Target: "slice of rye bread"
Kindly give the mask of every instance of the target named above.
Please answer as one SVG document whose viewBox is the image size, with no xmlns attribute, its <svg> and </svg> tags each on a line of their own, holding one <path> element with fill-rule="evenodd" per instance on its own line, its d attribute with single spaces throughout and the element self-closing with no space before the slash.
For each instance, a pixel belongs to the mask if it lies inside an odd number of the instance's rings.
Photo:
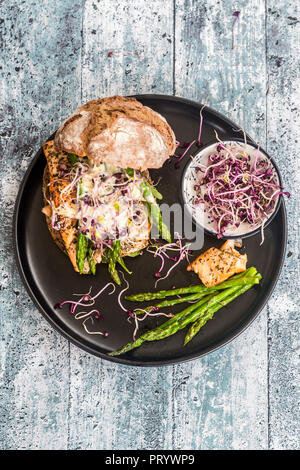
<svg viewBox="0 0 300 470">
<path fill-rule="evenodd" d="M 56 166 L 62 163 L 69 164 L 66 159 L 67 155 L 63 152 L 58 153 L 55 149 L 53 140 L 43 145 L 43 149 L 47 160 L 47 164 L 44 170 L 42 188 L 45 207 L 43 209 L 49 231 L 54 241 L 60 250 L 67 253 L 73 265 L 74 269 L 78 272 L 76 257 L 76 250 L 78 237 L 77 224 L 77 219 L 73 219 L 60 217 L 60 221 L 63 225 L 60 230 L 55 230 L 52 226 L 51 215 L 51 207 L 49 204 L 50 199 L 53 199 L 53 190 L 51 195 L 49 189 L 51 180 L 50 175 L 50 170 L 53 177 L 57 177 L 59 173 Z M 121 251 L 120 255 L 123 257 L 139 251 L 148 246 L 151 228 L 150 222 L 148 220 L 148 227 L 147 236 L 138 240 L 127 238 L 121 241 Z M 93 257 L 96 265 L 101 262 L 101 251 L 96 249 L 93 253 Z M 83 274 L 88 274 L 90 271 L 89 262 L 86 259 L 84 266 Z M 54 190 L 54 196 L 55 206 L 57 207 L 56 201 L 61 199 L 59 193 L 56 198 Z M 151 181 L 148 170 L 145 175 L 151 184 Z M 59 185 L 55 189 L 59 190 Z"/>
<path fill-rule="evenodd" d="M 131 168 L 143 170 L 150 168 L 160 168 L 170 155 L 174 153 L 176 146 L 176 139 L 173 131 L 163 116 L 142 104 L 134 98 L 126 98 L 119 96 L 115 96 L 91 101 L 80 107 L 60 126 L 55 137 L 55 144 L 58 150 L 63 150 L 81 156 L 87 156 L 91 162 L 97 165 L 102 161 L 115 165 L 121 168 Z"/>
</svg>

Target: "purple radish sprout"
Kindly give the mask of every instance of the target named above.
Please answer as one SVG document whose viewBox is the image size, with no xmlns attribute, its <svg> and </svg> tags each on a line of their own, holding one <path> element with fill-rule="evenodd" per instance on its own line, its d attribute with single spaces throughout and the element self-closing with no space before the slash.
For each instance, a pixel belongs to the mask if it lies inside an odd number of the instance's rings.
<svg viewBox="0 0 300 470">
<path fill-rule="evenodd" d="M 240 13 L 239 11 L 235 11 L 233 14 L 233 15 L 235 18 L 233 25 L 232 34 L 232 39 L 233 37 L 232 44 L 232 49 L 235 49 L 236 43 L 236 37 L 235 39 L 236 33 L 236 29 L 237 23 L 239 19 Z"/>
<path fill-rule="evenodd" d="M 179 164 L 180 162 L 184 157 L 195 142 L 195 140 L 193 140 L 186 149 L 175 164 L 175 168 L 179 168 Z"/>
<path fill-rule="evenodd" d="M 262 224 L 271 214 L 274 208 L 276 199 L 281 195 L 290 196 L 277 183 L 276 173 L 271 163 L 265 158 L 260 156 L 258 147 L 256 152 L 253 164 L 251 164 L 251 159 L 246 150 L 244 145 L 236 145 L 226 146 L 216 135 L 219 143 L 215 151 L 210 154 L 204 172 L 196 172 L 197 166 L 193 167 L 195 178 L 194 190 L 195 194 L 193 202 L 196 205 L 200 203 L 204 204 L 204 209 L 214 221 L 218 237 L 222 237 L 227 229 L 234 226 L 238 227 L 243 222 L 248 222 L 253 228 Z"/>
<path fill-rule="evenodd" d="M 200 120 L 199 131 L 197 141 L 197 146 L 200 147 L 202 145 L 201 142 L 202 127 L 203 123 L 203 117 L 202 112 L 205 106 L 206 105 L 202 106 L 201 110 L 200 111 Z"/>
</svg>

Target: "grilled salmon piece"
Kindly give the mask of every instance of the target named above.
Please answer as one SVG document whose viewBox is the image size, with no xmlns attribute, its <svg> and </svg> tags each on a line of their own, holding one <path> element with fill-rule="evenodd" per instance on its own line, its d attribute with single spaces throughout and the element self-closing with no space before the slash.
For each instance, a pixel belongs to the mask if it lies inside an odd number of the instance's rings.
<svg viewBox="0 0 300 470">
<path fill-rule="evenodd" d="M 70 169 L 71 165 L 68 156 L 67 152 L 58 152 L 55 147 L 53 140 L 47 142 L 43 144 L 43 151 L 47 161 L 48 170 L 50 179 L 54 179 L 59 177 L 59 166 L 63 164 L 65 168 Z"/>
<path fill-rule="evenodd" d="M 232 240 L 227 240 L 221 247 L 220 249 L 214 247 L 209 249 L 201 255 L 187 267 L 187 271 L 194 271 L 198 276 L 204 285 L 208 287 L 211 287 L 221 283 L 233 275 L 242 272 L 246 270 L 247 256 L 246 254 L 242 255 L 235 249 L 235 242 Z"/>
</svg>

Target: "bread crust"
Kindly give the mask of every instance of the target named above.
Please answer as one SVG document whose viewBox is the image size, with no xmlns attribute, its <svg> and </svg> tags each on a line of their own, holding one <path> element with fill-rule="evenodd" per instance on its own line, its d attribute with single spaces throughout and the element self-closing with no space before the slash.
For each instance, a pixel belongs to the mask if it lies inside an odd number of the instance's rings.
<svg viewBox="0 0 300 470">
<path fill-rule="evenodd" d="M 55 145 L 58 150 L 63 150 L 70 153 L 74 153 L 79 156 L 87 156 L 92 163 L 96 165 L 103 161 L 123 168 L 127 167 L 144 170 L 148 168 L 160 168 L 168 157 L 174 153 L 176 146 L 175 134 L 165 119 L 158 113 L 143 105 L 134 98 L 126 98 L 116 95 L 116 96 L 90 101 L 76 110 L 59 128 L 55 137 Z"/>
</svg>

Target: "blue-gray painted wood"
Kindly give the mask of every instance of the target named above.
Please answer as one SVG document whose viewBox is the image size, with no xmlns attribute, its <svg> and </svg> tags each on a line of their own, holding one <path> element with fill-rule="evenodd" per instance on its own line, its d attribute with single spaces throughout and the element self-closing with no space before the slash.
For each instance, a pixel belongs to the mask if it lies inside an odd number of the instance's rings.
<svg viewBox="0 0 300 470">
<path fill-rule="evenodd" d="M 300 23 L 297 17 L 296 5 L 293 1 L 273 2 L 267 1 L 266 39 L 267 75 L 268 81 L 266 115 L 267 113 L 267 149 L 278 161 L 282 175 L 288 189 L 292 195 L 287 205 L 289 220 L 289 231 L 287 255 L 279 285 L 269 303 L 268 308 L 269 395 L 269 441 L 272 448 L 299 448 L 299 420 L 300 416 L 299 383 L 299 322 L 300 318 L 299 299 L 299 191 L 299 156 L 296 149 L 299 144 L 299 124 L 300 82 L 299 78 L 300 62 Z"/>
<path fill-rule="evenodd" d="M 203 0 L 131 0 L 83 0 L 23 1 L 1 2 L 0 13 L 1 54 L 0 123 L 0 198 L 1 202 L 0 293 L 0 449 L 257 449 L 299 449 L 297 430 L 299 424 L 298 301 L 299 281 L 298 246 L 299 240 L 297 191 L 299 170 L 297 151 L 299 136 L 299 24 L 295 1 L 283 0 Z M 71 345 L 48 325 L 28 298 L 15 267 L 11 237 L 12 211 L 19 184 L 32 157 L 43 141 L 73 109 L 87 100 L 116 93 L 122 94 L 145 93 L 176 94 L 208 104 L 237 122 L 251 135 L 261 142 L 276 159 L 292 197 L 288 202 L 289 228 L 288 253 L 280 280 L 267 306 L 253 324 L 233 342 L 210 355 L 190 363 L 168 367 L 144 369 L 115 365 L 91 356 Z M 235 31 L 235 48 L 232 48 L 233 11 L 241 12 Z"/>
</svg>

